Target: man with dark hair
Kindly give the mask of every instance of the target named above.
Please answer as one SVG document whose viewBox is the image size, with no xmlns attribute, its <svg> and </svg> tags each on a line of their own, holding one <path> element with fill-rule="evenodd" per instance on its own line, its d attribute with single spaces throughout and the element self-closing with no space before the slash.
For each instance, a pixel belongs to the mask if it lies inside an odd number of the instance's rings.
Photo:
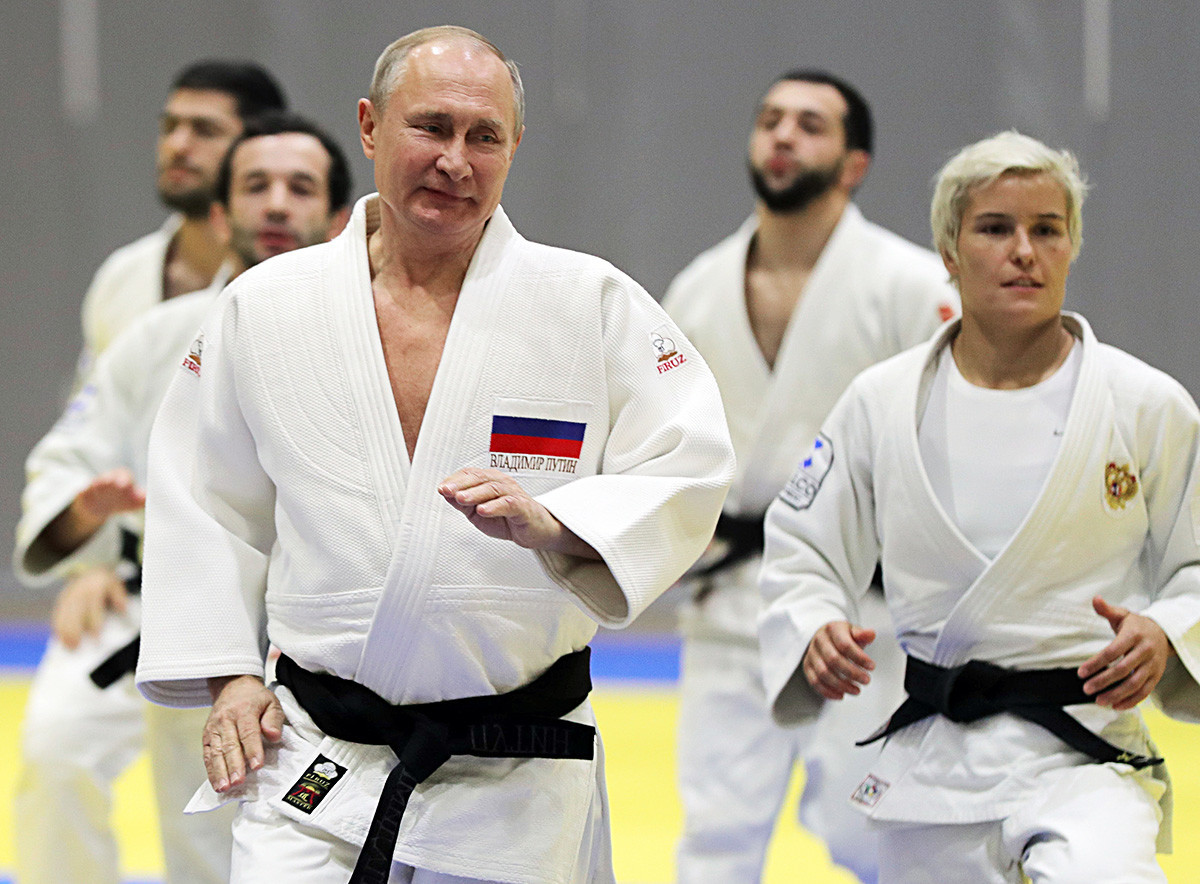
<svg viewBox="0 0 1200 884">
<path fill-rule="evenodd" d="M 255 63 L 218 60 L 202 60 L 191 65 L 181 71 L 171 85 L 172 92 L 184 89 L 221 92 L 235 98 L 237 115 L 244 120 L 269 111 L 286 109 L 287 104 L 284 94 L 280 86 L 268 72 Z"/>
<path fill-rule="evenodd" d="M 123 547 L 138 551 L 149 431 L 161 397 L 176 372 L 199 370 L 204 350 L 195 333 L 223 284 L 218 281 L 203 290 L 174 298 L 139 315 L 102 355 L 62 419 L 31 453 L 14 561 L 17 573 L 29 583 L 75 572 L 56 603 L 51 644 L 36 674 L 22 730 L 22 769 L 17 792 L 17 853 L 20 884 L 117 881 L 116 846 L 107 822 L 112 780 L 145 747 L 150 751 L 169 884 L 228 881 L 230 851 L 229 814 L 184 818 L 182 811 L 203 772 L 198 752 L 204 713 L 155 707 L 139 697 L 131 677 L 137 654 L 140 598 L 112 575 Z M 276 113 L 250 120 L 223 160 L 211 221 L 221 239 L 231 244 L 233 275 L 274 256 L 323 241 L 340 231 L 347 219 L 350 182 L 345 155 L 328 135 L 303 118 Z"/>
<path fill-rule="evenodd" d="M 809 447 L 827 411 L 858 371 L 924 339 L 957 309 L 957 299 L 936 256 L 866 221 L 851 199 L 869 168 L 874 142 L 867 102 L 848 83 L 821 71 L 796 70 L 777 79 L 760 102 L 750 138 L 748 164 L 757 203 L 754 215 L 733 235 L 695 259 L 672 283 L 662 303 L 712 367 L 721 390 L 738 460 L 738 472 L 708 553 L 690 574 L 695 593 L 683 612 L 684 641 L 678 759 L 686 828 L 678 848 L 678 881 L 744 884 L 760 881 L 765 853 L 794 765 L 803 756 L 808 774 L 800 815 L 806 826 L 825 839 L 835 860 L 870 882 L 876 874 L 873 842 L 848 800 L 855 784 L 843 780 L 854 740 L 870 731 L 899 702 L 902 661 L 894 642 L 875 650 L 879 671 L 864 696 L 831 708 L 819 723 L 801 732 L 774 725 L 765 701 L 756 630 L 760 602 L 756 581 L 763 545 L 762 520 L 766 508 L 794 471 L 794 452 Z M 870 593 L 865 606 L 887 615 L 878 593 Z"/>
<path fill-rule="evenodd" d="M 216 279 L 228 279 L 226 247 L 211 225 L 210 212 L 219 164 L 248 117 L 270 110 L 282 110 L 287 106 L 282 92 L 270 74 L 255 64 L 243 62 L 205 61 L 185 68 L 173 83 L 162 112 L 157 147 L 157 192 L 164 205 L 174 211 L 159 230 L 117 250 L 99 267 L 84 298 L 82 310 L 83 346 L 76 382 L 81 383 L 92 362 L 136 315 L 160 302 L 180 294 L 204 288 Z"/>
</svg>

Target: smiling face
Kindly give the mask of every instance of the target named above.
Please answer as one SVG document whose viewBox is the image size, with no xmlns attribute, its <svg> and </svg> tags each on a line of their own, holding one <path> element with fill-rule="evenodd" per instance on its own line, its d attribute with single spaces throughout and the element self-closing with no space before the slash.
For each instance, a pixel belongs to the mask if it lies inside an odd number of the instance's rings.
<svg viewBox="0 0 1200 884">
<path fill-rule="evenodd" d="M 365 98 L 359 104 L 360 133 L 365 155 L 375 162 L 375 180 L 382 204 L 382 214 L 410 233 L 435 236 L 448 245 L 474 246 L 498 204 L 521 132 L 517 132 L 513 85 L 505 64 L 485 47 L 464 38 L 443 38 L 418 46 L 407 57 L 382 111 Z"/>
<path fill-rule="evenodd" d="M 325 241 L 332 232 L 336 214 L 330 211 L 329 186 L 330 156 L 317 138 L 307 133 L 287 132 L 250 138 L 238 144 L 230 161 L 229 203 L 226 213 L 232 248 L 248 268 L 272 256 Z"/>
<path fill-rule="evenodd" d="M 983 327 L 1017 331 L 1057 322 L 1065 296 L 1065 286 L 1072 259 L 1072 245 L 1068 231 L 1067 195 L 1062 185 L 1047 173 L 1008 173 L 970 192 L 962 217 L 955 258 L 943 252 L 943 261 L 961 293 L 964 320 Z"/>
</svg>

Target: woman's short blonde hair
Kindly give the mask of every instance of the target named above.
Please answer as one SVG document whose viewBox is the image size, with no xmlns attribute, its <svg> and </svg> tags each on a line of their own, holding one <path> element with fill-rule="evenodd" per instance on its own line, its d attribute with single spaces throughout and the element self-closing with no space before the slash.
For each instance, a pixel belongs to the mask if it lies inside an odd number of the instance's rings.
<svg viewBox="0 0 1200 884">
<path fill-rule="evenodd" d="M 965 147 L 947 162 L 936 176 L 930 216 L 934 245 L 938 252 L 958 260 L 957 241 L 969 197 L 975 189 L 989 185 L 1005 174 L 1048 174 L 1062 186 L 1066 196 L 1067 228 L 1072 247 L 1072 259 L 1077 256 L 1082 244 L 1082 205 L 1088 188 L 1075 157 L 1068 150 L 1058 151 L 1031 137 L 1010 129 Z"/>
</svg>

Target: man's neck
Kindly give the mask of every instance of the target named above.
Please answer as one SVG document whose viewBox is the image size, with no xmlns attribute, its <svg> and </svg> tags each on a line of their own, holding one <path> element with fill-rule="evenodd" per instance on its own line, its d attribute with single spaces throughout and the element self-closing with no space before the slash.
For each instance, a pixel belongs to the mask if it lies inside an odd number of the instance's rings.
<svg viewBox="0 0 1200 884">
<path fill-rule="evenodd" d="M 164 299 L 202 288 L 210 284 L 227 256 L 226 245 L 217 234 L 209 220 L 186 218 L 174 235 L 169 246 L 164 271 Z"/>
<path fill-rule="evenodd" d="M 758 227 L 755 237 L 753 260 L 756 266 L 765 269 L 776 268 L 781 270 L 812 271 L 849 203 L 849 196 L 837 190 L 831 190 L 800 211 L 793 213 L 780 213 L 769 210 L 760 200 L 757 206 Z"/>
<path fill-rule="evenodd" d="M 471 236 L 449 238 L 418 230 L 402 230 L 394 218 L 390 217 L 381 202 L 375 202 L 379 214 L 369 213 L 367 226 L 368 252 L 371 276 L 376 286 L 398 291 L 418 288 L 429 292 L 457 295 L 465 278 L 467 270 L 482 237 L 482 229 Z"/>
</svg>

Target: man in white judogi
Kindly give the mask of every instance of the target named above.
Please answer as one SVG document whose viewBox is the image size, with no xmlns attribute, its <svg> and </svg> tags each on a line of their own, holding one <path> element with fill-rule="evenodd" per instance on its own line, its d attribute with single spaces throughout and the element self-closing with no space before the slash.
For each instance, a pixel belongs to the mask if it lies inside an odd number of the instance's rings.
<svg viewBox="0 0 1200 884">
<path fill-rule="evenodd" d="M 855 750 L 853 742 L 874 728 L 901 700 L 902 657 L 891 638 L 880 593 L 872 592 L 862 602 L 864 618 L 881 627 L 874 651 L 879 668 L 870 690 L 846 704 L 830 704 L 818 724 L 802 729 L 782 729 L 771 720 L 762 683 L 755 624 L 761 606 L 756 577 L 761 560 L 763 512 L 793 472 L 795 453 L 809 443 L 840 393 L 860 370 L 926 339 L 939 324 L 957 312 L 957 296 L 936 256 L 865 220 L 851 199 L 866 175 L 874 144 L 868 104 L 852 86 L 823 72 L 797 70 L 780 77 L 762 99 L 750 138 L 749 169 L 758 199 L 754 215 L 732 235 L 694 260 L 672 283 L 662 304 L 710 364 L 720 385 L 739 465 L 710 554 L 692 574 L 693 597 L 684 607 L 678 774 L 686 825 L 676 853 L 679 882 L 758 882 L 766 850 L 794 765 L 803 756 L 808 776 L 801 804 L 801 821 L 825 840 L 834 859 L 869 883 L 878 875 L 873 836 L 846 800 L 857 781 L 852 756 L 874 750 Z"/>
<path fill-rule="evenodd" d="M 413 33 L 391 45 L 378 60 L 370 98 L 359 103 L 360 135 L 380 192 L 358 202 L 345 233 L 330 244 L 265 263 L 230 285 L 202 330 L 203 362 L 197 373 L 181 370 L 164 400 L 151 445 L 146 551 L 144 636 L 137 681 L 149 699 L 178 706 L 213 704 L 203 741 L 208 780 L 192 803 L 197 811 L 237 798 L 233 882 L 304 878 L 305 882 L 492 881 L 554 883 L 613 880 L 601 749 L 590 710 L 586 646 L 598 625 L 625 626 L 697 558 L 715 524 L 734 464 L 717 388 L 701 357 L 642 288 L 601 259 L 524 241 L 498 204 L 522 130 L 523 100 L 517 68 L 479 34 L 448 26 Z M 264 683 L 268 642 L 281 651 L 270 687 Z"/>
<path fill-rule="evenodd" d="M 201 712 L 154 708 L 139 696 L 130 677 L 136 655 L 140 599 L 114 580 L 114 593 L 93 598 L 65 591 L 55 612 L 55 632 L 35 677 L 23 724 L 22 767 L 16 799 L 19 881 L 118 881 L 116 846 L 107 827 L 112 782 L 145 746 L 150 751 L 154 786 L 159 806 L 168 882 L 214 882 L 228 880 L 229 818 L 184 818 L 181 812 L 203 771 L 196 749 L 205 717 Z M 204 290 L 175 298 L 140 315 L 105 351 L 61 420 L 32 452 L 14 560 L 18 575 L 35 584 L 77 567 L 110 573 L 121 554 L 123 536 L 132 539 L 136 558 L 151 420 L 179 363 L 203 359 L 187 348 L 222 286 L 216 282 Z M 345 157 L 329 137 L 301 119 L 276 116 L 249 121 L 222 172 L 214 224 L 232 244 L 239 270 L 275 254 L 325 239 L 342 229 L 348 214 L 349 179 Z"/>
</svg>

